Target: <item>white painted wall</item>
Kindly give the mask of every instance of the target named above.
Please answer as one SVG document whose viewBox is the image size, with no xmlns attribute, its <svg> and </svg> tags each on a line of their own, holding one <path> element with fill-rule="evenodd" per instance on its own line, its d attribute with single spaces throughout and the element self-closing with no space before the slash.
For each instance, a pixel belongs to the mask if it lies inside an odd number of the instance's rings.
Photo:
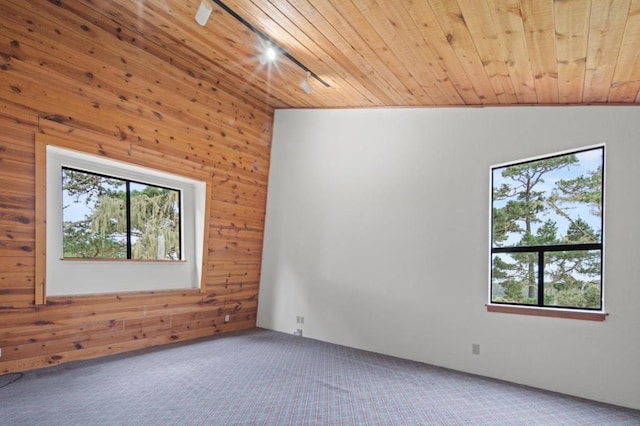
<svg viewBox="0 0 640 426">
<path fill-rule="evenodd" d="M 588 398 L 640 409 L 640 142 L 640 109 L 636 107 L 477 108 L 471 109 L 278 110 L 275 116 L 258 321 L 258 326 L 289 333 L 298 327 L 296 316 L 304 316 L 304 336 Z M 489 167 L 494 164 L 600 143 L 606 142 L 605 309 L 610 314 L 604 323 L 486 312 L 489 252 Z M 471 343 L 481 344 L 481 355 L 471 355 Z"/>
</svg>

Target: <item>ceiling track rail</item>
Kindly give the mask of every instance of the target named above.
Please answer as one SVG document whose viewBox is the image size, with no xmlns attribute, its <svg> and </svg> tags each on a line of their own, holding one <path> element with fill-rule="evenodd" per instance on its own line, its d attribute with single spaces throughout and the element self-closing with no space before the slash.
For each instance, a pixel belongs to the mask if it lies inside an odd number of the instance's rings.
<svg viewBox="0 0 640 426">
<path fill-rule="evenodd" d="M 262 39 L 267 42 L 273 47 L 278 50 L 279 53 L 283 55 L 300 68 L 306 72 L 309 76 L 314 78 L 326 87 L 330 87 L 330 85 L 307 67 L 273 40 L 242 17 L 220 0 L 211 0 L 230 15 Z"/>
</svg>

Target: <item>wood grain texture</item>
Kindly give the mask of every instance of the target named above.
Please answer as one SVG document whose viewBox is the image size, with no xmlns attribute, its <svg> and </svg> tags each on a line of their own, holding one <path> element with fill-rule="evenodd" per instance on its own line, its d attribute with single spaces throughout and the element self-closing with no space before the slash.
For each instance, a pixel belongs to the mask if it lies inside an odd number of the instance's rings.
<svg viewBox="0 0 640 426">
<path fill-rule="evenodd" d="M 621 41 L 624 34 L 625 27 L 618 24 L 626 19 L 630 4 L 630 0 L 593 0 L 588 45 L 583 101 L 587 102 L 606 102 L 609 96 Z"/>
<path fill-rule="evenodd" d="M 587 57 L 588 34 L 591 10 L 591 1 L 575 0 L 554 1 L 554 10 L 555 18 L 559 92 L 559 100 L 563 103 L 581 103 L 583 97 Z"/>
<path fill-rule="evenodd" d="M 184 48 L 167 49 L 181 42 L 171 20 L 190 7 L 189 2 L 171 2 L 176 9 L 150 5 L 138 21 L 134 4 L 101 3 L 99 8 L 91 1 L 6 0 L 0 11 L 0 345 L 4 351 L 0 363 L 0 374 L 121 352 L 255 326 L 257 307 L 273 109 L 261 96 L 261 82 L 248 86 L 243 83 L 246 74 L 227 74 L 227 69 Z M 46 298 L 43 276 L 44 247 L 41 242 L 46 228 L 42 209 L 45 187 L 36 185 L 45 171 L 43 148 L 48 143 L 163 170 L 206 181 L 208 190 L 205 262 L 201 289 Z M 156 33 L 148 22 L 167 22 L 170 27 Z M 186 23 L 186 14 L 175 21 Z"/>
<path fill-rule="evenodd" d="M 624 32 L 619 51 L 608 101 L 635 103 L 640 102 L 640 0 L 632 0 L 630 6 L 627 20 L 624 26 Z"/>
<path fill-rule="evenodd" d="M 474 42 L 499 103 L 504 104 L 514 104 L 518 101 L 511 77 L 504 59 L 499 34 L 499 29 L 495 22 L 491 9 L 485 1 L 467 0 L 459 0 L 461 14 Z M 477 40 L 482 40 L 482 43 L 477 43 Z"/>
<path fill-rule="evenodd" d="M 106 133 L 117 132 L 129 138 L 165 143 L 177 131 L 185 131 L 184 122 L 199 123 L 187 129 L 210 134 L 202 123 L 212 119 L 240 124 L 252 119 L 252 109 L 277 108 L 415 106 L 480 106 L 493 105 L 640 104 L 638 0 L 427 0 L 396 2 L 373 0 L 224 0 L 227 6 L 330 85 L 326 87 L 312 77 L 309 81 L 314 92 L 307 94 L 298 86 L 306 72 L 282 54 L 274 64 L 261 64 L 258 58 L 268 43 L 215 3 L 208 23 L 201 27 L 193 19 L 200 0 L 173 0 L 137 2 L 86 0 L 4 0 L 10 6 L 0 9 L 0 70 L 14 74 L 14 84 L 0 87 L 0 97 L 5 103 L 56 113 L 55 99 L 66 93 L 68 105 L 75 105 L 71 115 L 55 117 Z M 21 91 L 38 86 L 40 69 L 47 69 L 61 78 L 52 81 L 37 105 L 26 101 Z M 105 128 L 122 110 L 143 119 L 144 127 Z M 178 90 L 185 102 L 174 104 L 158 99 L 168 99 Z M 241 130 L 263 132 L 265 128 L 249 126 Z M 238 137 L 229 131 L 226 136 L 232 144 Z M 86 67 L 98 58 L 100 67 Z M 141 53 L 145 60 L 128 60 Z"/>
<path fill-rule="evenodd" d="M 559 103 L 558 84 L 558 66 L 556 56 L 556 42 L 555 25 L 553 17 L 553 0 L 521 0 L 523 23 L 527 46 L 528 54 L 534 79 L 535 89 L 538 102 L 544 104 L 555 104 Z"/>
</svg>

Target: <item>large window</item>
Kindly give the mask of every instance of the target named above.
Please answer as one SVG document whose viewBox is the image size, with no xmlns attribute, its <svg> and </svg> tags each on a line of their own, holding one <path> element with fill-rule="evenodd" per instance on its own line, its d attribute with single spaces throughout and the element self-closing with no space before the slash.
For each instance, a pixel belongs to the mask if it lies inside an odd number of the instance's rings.
<svg viewBox="0 0 640 426">
<path fill-rule="evenodd" d="M 181 249 L 180 191 L 178 190 L 70 168 L 62 167 L 63 258 L 83 258 L 157 260 L 180 260 Z"/>
<path fill-rule="evenodd" d="M 79 152 L 51 145 L 46 145 L 46 262 L 44 274 L 46 281 L 46 296 L 58 296 L 199 288 L 202 281 L 202 269 L 205 247 L 206 183 L 167 172 Z"/>
<path fill-rule="evenodd" d="M 603 310 L 603 198 L 604 146 L 569 153 L 493 167 L 491 171 L 492 183 L 491 303 L 529 306 L 591 310 Z"/>
</svg>

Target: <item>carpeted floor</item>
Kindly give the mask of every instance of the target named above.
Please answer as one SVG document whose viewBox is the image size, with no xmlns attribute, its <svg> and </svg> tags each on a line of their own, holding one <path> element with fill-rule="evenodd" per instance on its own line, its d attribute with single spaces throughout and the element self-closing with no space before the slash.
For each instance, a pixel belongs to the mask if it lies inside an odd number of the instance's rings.
<svg viewBox="0 0 640 426">
<path fill-rule="evenodd" d="M 63 365 L 16 375 L 0 375 L 0 424 L 5 425 L 640 425 L 640 411 L 608 405 L 488 379 L 414 362 L 271 331 L 256 329 L 200 341 Z"/>
</svg>

